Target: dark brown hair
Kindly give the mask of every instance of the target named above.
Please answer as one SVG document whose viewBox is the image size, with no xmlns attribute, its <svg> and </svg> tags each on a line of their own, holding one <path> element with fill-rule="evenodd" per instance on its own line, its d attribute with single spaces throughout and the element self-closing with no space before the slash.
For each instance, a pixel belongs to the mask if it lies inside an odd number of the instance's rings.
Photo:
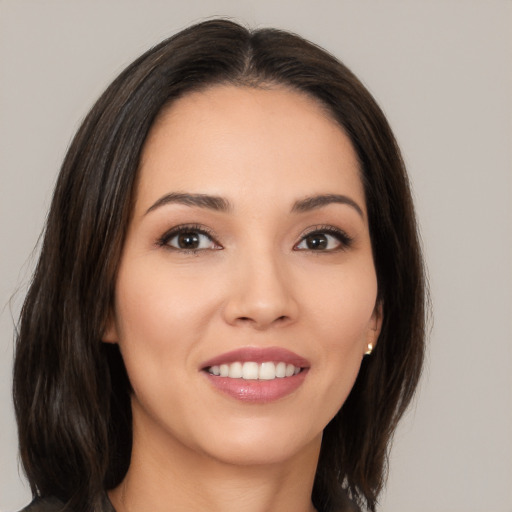
<svg viewBox="0 0 512 512">
<path fill-rule="evenodd" d="M 116 272 L 131 211 L 141 151 L 150 129 L 163 107 L 182 95 L 217 84 L 256 87 L 282 85 L 307 94 L 320 101 L 349 136 L 358 155 L 366 197 L 379 294 L 385 317 L 378 345 L 371 356 L 364 359 L 359 376 L 345 404 L 325 430 L 312 499 L 318 509 L 326 511 L 341 507 L 347 495 L 373 512 L 385 477 L 387 451 L 394 429 L 412 397 L 420 375 L 424 353 L 425 288 L 423 267 L 408 179 L 395 139 L 383 114 L 367 90 L 347 68 L 327 52 L 293 34 L 273 29 L 250 31 L 232 21 L 212 20 L 190 27 L 153 48 L 127 67 L 98 100 L 78 131 L 67 153 L 58 179 L 46 227 L 40 258 L 22 311 L 18 332 L 14 373 L 14 395 L 22 462 L 35 496 L 58 496 L 80 512 L 99 508 L 104 491 L 119 484 L 128 469 L 131 447 L 130 387 L 117 346 L 100 343 L 113 303 Z"/>
</svg>

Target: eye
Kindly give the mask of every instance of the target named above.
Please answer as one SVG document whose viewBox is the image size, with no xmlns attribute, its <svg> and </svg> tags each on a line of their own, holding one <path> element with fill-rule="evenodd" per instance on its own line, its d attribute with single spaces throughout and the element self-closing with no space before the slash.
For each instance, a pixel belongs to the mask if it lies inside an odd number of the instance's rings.
<svg viewBox="0 0 512 512">
<path fill-rule="evenodd" d="M 208 236 L 201 233 L 190 231 L 192 232 L 183 232 L 176 235 L 171 238 L 166 244 L 177 249 L 192 250 L 204 249 L 213 248 L 213 242 Z"/>
<path fill-rule="evenodd" d="M 212 235 L 211 235 L 203 228 L 191 226 L 179 226 L 172 229 L 162 236 L 162 238 L 158 241 L 158 245 L 168 247 L 171 249 L 186 252 L 192 252 L 211 249 L 212 251 L 223 248 L 215 242 Z"/>
<path fill-rule="evenodd" d="M 325 252 L 341 250 L 349 247 L 353 240 L 344 232 L 335 228 L 329 227 L 330 228 L 316 229 L 304 236 L 301 240 L 294 248 L 296 250 L 303 250 L 319 252 Z"/>
</svg>

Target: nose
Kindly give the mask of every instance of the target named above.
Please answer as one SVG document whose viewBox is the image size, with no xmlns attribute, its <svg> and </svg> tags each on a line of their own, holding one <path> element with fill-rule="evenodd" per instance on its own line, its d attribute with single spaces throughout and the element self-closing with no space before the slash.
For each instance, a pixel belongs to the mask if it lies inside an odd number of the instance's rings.
<svg viewBox="0 0 512 512">
<path fill-rule="evenodd" d="M 264 254 L 260 253 L 249 257 L 239 258 L 231 275 L 229 295 L 223 311 L 225 319 L 230 325 L 246 325 L 258 330 L 264 330 L 272 326 L 286 325 L 294 322 L 297 318 L 299 308 L 293 290 L 293 281 L 286 270 L 286 264 L 277 255 Z"/>
</svg>

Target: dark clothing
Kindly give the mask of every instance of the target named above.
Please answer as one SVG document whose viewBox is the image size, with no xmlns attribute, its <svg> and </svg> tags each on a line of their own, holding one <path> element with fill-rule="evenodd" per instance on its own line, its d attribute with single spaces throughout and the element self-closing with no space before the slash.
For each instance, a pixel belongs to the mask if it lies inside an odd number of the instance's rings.
<svg viewBox="0 0 512 512">
<path fill-rule="evenodd" d="M 56 498 L 37 498 L 20 512 L 56 512 L 61 510 L 64 505 L 61 501 Z"/>
<path fill-rule="evenodd" d="M 47 498 L 37 498 L 20 512 L 74 512 L 66 506 L 65 503 L 54 497 Z M 105 498 L 101 512 L 116 512 L 109 499 L 105 493 Z"/>
<path fill-rule="evenodd" d="M 51 497 L 49 498 L 38 498 L 22 510 L 19 512 L 73 512 L 68 507 L 67 509 L 63 502 L 56 498 Z M 101 512 L 116 512 L 107 495 L 105 494 L 104 503 Z M 347 508 L 344 507 L 340 512 L 356 512 L 360 510 L 347 498 Z M 319 510 L 318 512 L 323 512 Z"/>
</svg>

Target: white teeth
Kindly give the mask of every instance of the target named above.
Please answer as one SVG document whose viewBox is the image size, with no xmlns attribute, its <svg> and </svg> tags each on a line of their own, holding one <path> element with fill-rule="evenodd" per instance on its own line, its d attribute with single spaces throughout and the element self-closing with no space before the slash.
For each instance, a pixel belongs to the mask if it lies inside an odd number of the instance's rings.
<svg viewBox="0 0 512 512">
<path fill-rule="evenodd" d="M 254 362 L 246 362 L 243 364 L 242 377 L 243 379 L 250 380 L 257 379 L 258 377 L 258 364 Z"/>
<path fill-rule="evenodd" d="M 280 362 L 276 364 L 276 377 L 280 378 L 284 378 L 286 375 L 286 363 L 282 362 Z"/>
<path fill-rule="evenodd" d="M 242 378 L 246 380 L 272 380 L 276 378 L 281 378 L 290 377 L 298 374 L 302 368 L 283 362 L 265 362 L 261 363 L 251 362 L 235 362 L 230 364 L 224 364 L 212 366 L 208 368 L 208 372 L 213 375 L 217 376 L 233 378 L 237 379 Z"/>
<path fill-rule="evenodd" d="M 286 365 L 285 375 L 286 377 L 290 377 L 290 376 L 294 375 L 295 368 L 293 365 L 289 364 Z"/>
<path fill-rule="evenodd" d="M 260 367 L 258 376 L 260 380 L 272 380 L 276 378 L 276 373 L 275 364 L 272 362 L 264 362 L 266 363 L 262 363 Z"/>
<path fill-rule="evenodd" d="M 242 378 L 243 376 L 243 367 L 241 363 L 240 362 L 236 362 L 229 365 L 229 372 L 228 377 L 231 378 Z"/>
</svg>

